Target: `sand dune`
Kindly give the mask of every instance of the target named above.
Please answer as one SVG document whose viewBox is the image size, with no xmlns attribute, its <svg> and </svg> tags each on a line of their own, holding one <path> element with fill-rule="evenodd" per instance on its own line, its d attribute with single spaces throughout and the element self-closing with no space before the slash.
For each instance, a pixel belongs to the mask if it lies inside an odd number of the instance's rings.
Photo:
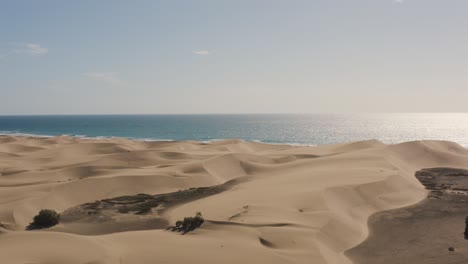
<svg viewBox="0 0 468 264">
<path fill-rule="evenodd" d="M 429 168 L 418 171 L 415 175 L 429 191 L 427 198 L 417 204 L 402 208 L 380 212 L 371 216 L 369 220 L 370 235 L 363 243 L 345 252 L 356 263 L 363 264 L 422 263 L 427 264 L 452 263 L 466 263 L 468 258 L 467 237 L 464 233 L 466 218 L 468 214 L 467 204 L 468 188 L 468 170 L 449 168 Z"/>
<path fill-rule="evenodd" d="M 4 263 L 117 263 L 311 263 L 352 263 L 343 253 L 361 242 L 368 236 L 367 220 L 371 214 L 416 203 L 426 197 L 426 190 L 414 176 L 415 171 L 429 167 L 449 167 L 468 168 L 468 151 L 455 143 L 439 141 L 426 141 L 389 145 L 376 141 L 370 141 L 312 147 L 265 144 L 232 140 L 209 143 L 193 142 L 146 142 L 117 139 L 84 140 L 70 137 L 43 138 L 0 136 L 0 255 Z M 68 213 L 87 203 L 124 196 L 132 196 L 143 193 L 154 195 L 175 193 L 180 190 L 219 185 L 237 179 L 243 179 L 223 191 L 178 202 L 161 210 L 154 208 L 140 217 L 121 215 L 115 212 L 98 224 L 72 217 L 55 227 L 38 231 L 24 231 L 40 209 L 46 208 Z M 165 226 L 200 210 L 207 221 L 199 229 L 184 236 L 164 230 Z M 136 228 L 114 228 L 118 223 L 127 221 Z M 145 222 L 157 218 L 164 219 L 158 225 Z"/>
</svg>

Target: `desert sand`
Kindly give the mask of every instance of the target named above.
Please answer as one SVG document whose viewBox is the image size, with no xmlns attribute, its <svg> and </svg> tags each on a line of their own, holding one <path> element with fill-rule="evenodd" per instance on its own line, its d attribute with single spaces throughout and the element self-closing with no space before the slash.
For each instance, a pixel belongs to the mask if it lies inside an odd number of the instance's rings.
<svg viewBox="0 0 468 264">
<path fill-rule="evenodd" d="M 445 263 L 449 264 L 466 263 L 468 259 L 468 237 L 464 233 L 466 227 L 465 222 L 468 215 L 468 170 L 448 168 L 429 168 L 417 172 L 416 176 L 430 191 L 426 199 L 414 205 L 406 207 L 377 213 L 371 216 L 369 221 L 370 235 L 364 242 L 346 252 L 350 259 L 359 264 L 398 264 L 415 263 L 434 264 Z"/>
<path fill-rule="evenodd" d="M 468 169 L 468 151 L 455 143 L 440 141 L 426 141 L 387 145 L 377 141 L 370 141 L 312 147 L 265 144 L 233 140 L 208 143 L 194 142 L 146 142 L 115 138 L 90 140 L 70 137 L 45 138 L 0 136 L 0 263 L 48 263 L 128 264 L 161 263 L 352 263 L 344 252 L 364 241 L 369 233 L 367 222 L 370 216 L 377 212 L 409 206 L 424 200 L 428 193 L 414 175 L 420 169 L 434 167 L 452 167 Z M 144 214 L 118 213 L 112 208 L 102 213 L 102 217 L 83 217 L 79 212 L 83 205 L 123 196 L 134 196 L 138 194 L 169 195 L 192 188 L 211 187 L 206 192 L 185 196 L 175 202 L 153 208 Z M 48 229 L 29 231 L 24 230 L 39 211 L 46 208 L 62 213 L 66 221 Z M 186 216 L 191 216 L 201 211 L 206 221 L 200 228 L 185 235 L 165 230 L 166 226 Z"/>
</svg>

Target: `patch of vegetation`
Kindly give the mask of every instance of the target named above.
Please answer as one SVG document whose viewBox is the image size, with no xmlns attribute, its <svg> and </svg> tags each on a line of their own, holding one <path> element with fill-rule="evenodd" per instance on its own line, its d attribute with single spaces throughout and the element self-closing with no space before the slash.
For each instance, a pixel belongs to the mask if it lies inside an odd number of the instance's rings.
<svg viewBox="0 0 468 264">
<path fill-rule="evenodd" d="M 164 199 L 157 199 L 155 200 L 149 200 L 145 202 L 138 205 L 137 210 L 135 214 L 140 215 L 149 213 L 152 209 L 156 207 L 160 204 L 164 204 Z"/>
<path fill-rule="evenodd" d="M 124 205 L 125 206 L 122 206 L 117 209 L 119 213 L 126 214 L 130 212 L 130 208 L 128 206 Z"/>
<path fill-rule="evenodd" d="M 175 226 L 167 228 L 170 230 L 174 232 L 182 232 L 182 236 L 183 235 L 198 228 L 204 223 L 204 219 L 201 213 L 199 212 L 198 211 L 194 217 L 185 217 L 183 221 L 181 220 L 177 221 Z"/>
<path fill-rule="evenodd" d="M 147 224 L 153 228 L 162 229 L 167 228 L 170 224 L 164 216 L 165 211 L 175 206 L 213 195 L 220 193 L 243 181 L 246 178 L 232 180 L 220 185 L 205 187 L 197 187 L 168 193 L 164 193 L 152 195 L 142 193 L 134 195 L 128 195 L 110 198 L 87 203 L 64 210 L 60 215 L 60 222 L 67 223 L 80 222 L 105 224 L 103 223 L 110 222 L 112 226 L 122 226 L 119 230 L 138 230 Z M 204 219 L 200 214 L 181 220 L 176 226 L 170 227 L 177 231 L 184 233 L 191 231 L 202 225 Z M 128 225 L 124 222 L 128 222 L 135 223 Z M 118 218 L 123 215 L 127 215 L 123 218 Z"/>
<path fill-rule="evenodd" d="M 465 227 L 464 236 L 465 240 L 468 240 L 468 215 L 465 219 Z"/>
<path fill-rule="evenodd" d="M 87 215 L 98 214 L 105 210 L 114 210 L 121 214 L 148 215 L 156 208 L 161 207 L 160 211 L 168 207 L 183 203 L 187 201 L 202 198 L 222 192 L 226 187 L 219 185 L 220 186 L 204 187 L 200 187 L 192 188 L 171 193 L 152 195 L 146 194 L 130 195 L 101 200 L 90 203 L 83 204 L 82 208 Z"/>
<path fill-rule="evenodd" d="M 38 229 L 48 228 L 58 224 L 60 216 L 56 211 L 47 209 L 44 209 L 40 211 L 38 215 L 37 215 L 33 218 L 33 222 L 27 227 L 27 230 L 31 230 Z"/>
</svg>

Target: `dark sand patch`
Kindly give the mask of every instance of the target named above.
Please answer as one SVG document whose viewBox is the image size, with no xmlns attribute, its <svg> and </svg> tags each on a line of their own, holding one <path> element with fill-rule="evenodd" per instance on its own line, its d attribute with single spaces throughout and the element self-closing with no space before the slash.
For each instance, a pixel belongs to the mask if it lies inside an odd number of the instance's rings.
<svg viewBox="0 0 468 264">
<path fill-rule="evenodd" d="M 436 264 L 468 263 L 468 240 L 464 239 L 465 219 L 468 215 L 468 171 L 463 169 L 443 168 L 432 168 L 419 171 L 415 175 L 430 192 L 427 198 L 418 204 L 403 208 L 378 213 L 372 216 L 369 220 L 370 235 L 363 243 L 347 251 L 346 255 L 356 264 L 404 264 L 413 263 Z"/>
<path fill-rule="evenodd" d="M 164 216 L 164 212 L 168 209 L 179 205 L 220 193 L 229 189 L 246 178 L 242 177 L 234 180 L 229 181 L 224 184 L 208 187 L 204 187 L 192 188 L 175 192 L 155 195 L 145 194 L 130 195 L 101 200 L 90 203 L 83 204 L 66 210 L 60 214 L 60 225 L 59 225 L 48 230 L 65 232 L 86 235 L 94 235 L 128 231 L 155 229 L 165 229 L 171 225 Z"/>
</svg>

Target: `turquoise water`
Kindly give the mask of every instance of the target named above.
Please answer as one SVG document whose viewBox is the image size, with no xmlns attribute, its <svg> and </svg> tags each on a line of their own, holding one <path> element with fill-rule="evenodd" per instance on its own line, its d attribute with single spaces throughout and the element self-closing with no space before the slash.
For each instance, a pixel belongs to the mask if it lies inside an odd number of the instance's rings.
<svg viewBox="0 0 468 264">
<path fill-rule="evenodd" d="M 386 143 L 397 143 L 406 141 L 427 139 L 448 140 L 457 142 L 466 147 L 468 146 L 468 114 L 439 113 L 435 114 L 301 114 L 227 115 L 85 115 L 63 116 L 0 116 L 0 134 L 21 134 L 47 136 L 66 135 L 85 137 L 124 137 L 133 139 L 152 140 L 189 140 L 206 141 L 236 138 L 252 141 L 258 141 L 270 143 L 284 143 L 314 145 L 376 139 Z"/>
</svg>

